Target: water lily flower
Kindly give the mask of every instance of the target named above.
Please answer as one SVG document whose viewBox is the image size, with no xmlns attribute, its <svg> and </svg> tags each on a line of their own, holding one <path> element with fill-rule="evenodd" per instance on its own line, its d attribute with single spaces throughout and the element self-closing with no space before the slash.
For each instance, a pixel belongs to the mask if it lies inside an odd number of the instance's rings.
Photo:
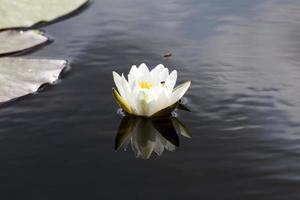
<svg viewBox="0 0 300 200">
<path fill-rule="evenodd" d="M 120 106 L 128 115 L 132 115 L 148 117 L 156 117 L 164 115 L 169 114 L 175 109 L 179 100 L 181 99 L 188 89 L 190 87 L 191 81 L 187 81 L 174 88 L 177 78 L 177 71 L 173 70 L 170 74 L 169 69 L 160 64 L 150 71 L 147 66 L 143 63 L 138 67 L 134 65 L 132 66 L 128 75 L 128 81 L 122 73 L 121 77 L 117 72 L 113 72 L 113 77 L 117 90 L 113 89 L 113 94 L 116 100 Z"/>
</svg>

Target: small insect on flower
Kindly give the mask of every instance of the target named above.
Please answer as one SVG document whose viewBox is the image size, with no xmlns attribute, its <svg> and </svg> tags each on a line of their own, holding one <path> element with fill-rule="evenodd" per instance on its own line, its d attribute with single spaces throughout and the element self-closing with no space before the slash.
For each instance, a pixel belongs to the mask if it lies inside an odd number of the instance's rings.
<svg viewBox="0 0 300 200">
<path fill-rule="evenodd" d="M 183 83 L 176 87 L 175 86 L 177 78 L 177 71 L 173 70 L 170 74 L 169 69 L 160 64 L 150 71 L 147 66 L 143 63 L 138 67 L 134 65 L 132 66 L 128 75 L 128 81 L 122 73 L 121 77 L 117 72 L 113 72 L 113 77 L 117 90 L 113 89 L 113 94 L 117 102 L 127 115 L 132 115 L 148 117 L 158 117 L 167 115 L 171 113 L 177 106 L 179 101 L 186 92 L 191 85 L 191 81 L 187 81 Z"/>
</svg>

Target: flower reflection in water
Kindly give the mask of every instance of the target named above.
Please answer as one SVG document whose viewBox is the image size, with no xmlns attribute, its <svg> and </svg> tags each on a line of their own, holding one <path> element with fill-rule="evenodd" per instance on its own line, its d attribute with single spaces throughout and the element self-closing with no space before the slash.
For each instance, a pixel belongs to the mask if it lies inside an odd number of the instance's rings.
<svg viewBox="0 0 300 200">
<path fill-rule="evenodd" d="M 137 157 L 141 157 L 144 159 L 148 159 L 151 155 L 154 151 L 157 155 L 161 156 L 164 150 L 173 151 L 179 146 L 179 135 L 189 138 L 191 138 L 191 134 L 187 127 L 175 117 L 164 118 L 160 119 L 156 119 L 137 117 L 125 116 L 122 120 L 117 134 L 115 140 L 115 149 L 118 150 L 123 148 L 125 150 L 127 149 L 130 143 L 132 149 Z"/>
</svg>

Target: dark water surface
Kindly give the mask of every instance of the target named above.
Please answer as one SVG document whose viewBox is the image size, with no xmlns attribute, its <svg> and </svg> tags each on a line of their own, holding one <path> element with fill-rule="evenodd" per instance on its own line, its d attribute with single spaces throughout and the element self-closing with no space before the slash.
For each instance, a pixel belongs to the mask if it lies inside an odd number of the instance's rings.
<svg viewBox="0 0 300 200">
<path fill-rule="evenodd" d="M 0 199 L 27 199 L 31 200 L 60 199 L 213 199 L 260 199 L 264 200 L 275 199 L 300 200 L 300 0 L 166 0 L 162 1 L 118 0 L 97 0 L 72 18 L 42 28 L 56 39 L 53 43 L 25 57 L 69 58 L 71 70 L 64 75 L 57 85 L 46 88 L 37 94 L 28 96 L 0 108 Z M 192 86 L 186 96 L 186 102 L 193 109 L 194 113 L 178 112 L 178 119 L 190 129 L 193 135 L 192 140 L 180 135 L 175 140 L 181 145 L 172 152 L 165 149 L 161 157 L 153 152 L 149 160 L 137 158 L 129 143 L 127 150 L 114 151 L 115 139 L 121 120 L 111 94 L 112 81 L 111 70 L 127 73 L 131 65 L 143 63 L 152 66 L 162 63 L 179 72 L 179 82 L 192 79 Z M 173 57 L 163 58 L 164 53 L 172 52 Z M 149 142 L 156 142 L 153 135 Z"/>
</svg>

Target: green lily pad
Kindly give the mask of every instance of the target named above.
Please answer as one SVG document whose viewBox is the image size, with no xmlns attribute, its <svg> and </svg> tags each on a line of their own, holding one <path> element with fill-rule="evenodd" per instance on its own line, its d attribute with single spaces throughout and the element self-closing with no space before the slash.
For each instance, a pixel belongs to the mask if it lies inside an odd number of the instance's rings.
<svg viewBox="0 0 300 200">
<path fill-rule="evenodd" d="M 14 30 L 6 30 L 0 32 L 0 56 L 2 55 L 14 53 L 29 49 L 40 45 L 48 41 L 48 38 L 44 36 L 42 32 L 35 30 L 22 31 Z"/>
<path fill-rule="evenodd" d="M 4 102 L 32 93 L 36 92 L 40 87 L 42 85 L 55 82 L 58 78 L 61 72 L 66 66 L 66 60 L 55 60 L 33 59 L 11 58 L 0 58 L 0 103 Z"/>
<path fill-rule="evenodd" d="M 4 29 L 20 27 L 29 27 L 36 24 L 40 22 L 47 22 L 51 21 L 68 14 L 74 11 L 84 5 L 89 0 L 1 0 L 0 4 L 0 29 Z"/>
</svg>

